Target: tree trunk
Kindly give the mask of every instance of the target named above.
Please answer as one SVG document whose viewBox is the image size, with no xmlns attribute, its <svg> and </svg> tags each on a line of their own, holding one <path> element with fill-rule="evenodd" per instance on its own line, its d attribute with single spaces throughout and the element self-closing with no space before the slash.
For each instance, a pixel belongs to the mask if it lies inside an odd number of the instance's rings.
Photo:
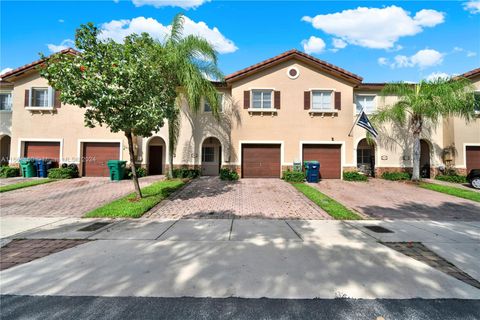
<svg viewBox="0 0 480 320">
<path fill-rule="evenodd" d="M 138 178 L 135 165 L 135 157 L 134 153 L 133 140 L 132 133 L 130 132 L 125 132 L 125 136 L 127 137 L 128 145 L 132 175 L 132 180 L 134 184 L 136 194 L 138 199 L 142 198 L 142 195 L 141 190 L 139 184 Z"/>
<path fill-rule="evenodd" d="M 420 145 L 420 135 L 418 132 L 414 132 L 413 137 L 414 137 L 413 146 L 413 164 L 412 181 L 419 181 L 420 179 L 420 152 L 421 154 Z"/>
<path fill-rule="evenodd" d="M 169 118 L 168 123 L 168 127 L 169 137 L 168 135 L 169 144 L 168 149 L 169 147 L 169 155 L 168 159 L 169 163 L 168 176 L 166 177 L 170 179 L 173 178 L 173 161 L 174 155 L 175 141 L 172 122 Z"/>
</svg>

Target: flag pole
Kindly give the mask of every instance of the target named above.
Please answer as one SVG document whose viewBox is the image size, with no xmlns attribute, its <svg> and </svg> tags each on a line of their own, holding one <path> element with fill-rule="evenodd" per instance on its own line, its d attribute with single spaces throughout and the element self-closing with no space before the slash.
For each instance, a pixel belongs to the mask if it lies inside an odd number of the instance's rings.
<svg viewBox="0 0 480 320">
<path fill-rule="evenodd" d="M 350 137 L 354 128 L 357 123 L 359 118 L 364 111 L 364 107 L 365 109 L 364 105 L 361 110 L 358 114 L 356 119 L 351 128 L 348 135 Z"/>
</svg>

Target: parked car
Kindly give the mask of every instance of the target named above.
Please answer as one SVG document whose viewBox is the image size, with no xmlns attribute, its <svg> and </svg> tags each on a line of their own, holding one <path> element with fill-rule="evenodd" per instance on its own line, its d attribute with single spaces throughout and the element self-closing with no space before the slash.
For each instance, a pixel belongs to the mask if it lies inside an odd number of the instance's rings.
<svg viewBox="0 0 480 320">
<path fill-rule="evenodd" d="M 478 189 L 480 189 L 480 169 L 472 169 L 468 175 L 467 176 L 467 180 L 473 188 Z"/>
</svg>

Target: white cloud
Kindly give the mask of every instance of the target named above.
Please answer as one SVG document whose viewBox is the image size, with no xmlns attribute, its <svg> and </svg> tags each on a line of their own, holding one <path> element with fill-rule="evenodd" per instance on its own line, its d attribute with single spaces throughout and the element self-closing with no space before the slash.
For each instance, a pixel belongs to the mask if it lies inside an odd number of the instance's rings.
<svg viewBox="0 0 480 320">
<path fill-rule="evenodd" d="M 65 22 L 64 19 L 59 19 L 58 22 L 60 23 L 64 23 Z"/>
<path fill-rule="evenodd" d="M 53 53 L 58 52 L 65 49 L 72 47 L 72 49 L 75 45 L 74 41 L 70 39 L 64 39 L 59 45 L 51 44 L 47 44 L 48 49 Z"/>
<path fill-rule="evenodd" d="M 431 49 L 425 49 L 417 52 L 417 53 L 410 57 L 410 60 L 413 65 L 416 66 L 420 67 L 422 69 L 433 66 L 441 64 L 443 61 L 443 54 L 435 50 Z"/>
<path fill-rule="evenodd" d="M 394 57 L 392 62 L 388 59 L 384 57 L 379 58 L 377 61 L 380 65 L 387 65 L 394 68 L 417 67 L 423 69 L 434 66 L 439 65 L 443 62 L 444 54 L 432 49 L 423 49 L 411 56 L 402 55 L 398 55 Z"/>
<path fill-rule="evenodd" d="M 395 47 L 395 43 L 402 37 L 407 36 L 412 36 L 422 32 L 424 27 L 431 27 L 444 22 L 444 13 L 438 11 L 425 9 L 419 11 L 412 17 L 410 13 L 399 7 L 395 6 L 380 8 L 372 8 L 360 7 L 330 14 L 320 15 L 313 17 L 305 16 L 301 20 L 311 23 L 313 27 L 340 38 L 350 44 L 371 48 L 384 49 L 390 49 Z"/>
<path fill-rule="evenodd" d="M 200 6 L 205 3 L 211 1 L 209 0 L 154 0 L 132 0 L 133 4 L 138 7 L 146 5 L 151 5 L 157 8 L 168 6 L 173 7 L 180 7 L 184 9 L 188 9 L 192 8 L 194 9 Z"/>
<path fill-rule="evenodd" d="M 113 20 L 107 23 L 102 24 L 100 28 L 102 32 L 100 36 L 101 39 L 105 39 L 110 38 L 118 42 L 123 41 L 124 37 L 134 33 L 139 34 L 144 32 L 148 33 L 154 38 L 162 41 L 169 32 L 171 26 L 165 26 L 153 18 L 138 17 L 130 20 Z M 198 23 L 184 16 L 184 35 L 197 35 L 202 37 L 209 41 L 219 53 L 230 53 L 238 50 L 233 41 L 225 37 L 216 27 L 210 28 L 205 22 L 201 21 Z"/>
<path fill-rule="evenodd" d="M 4 74 L 13 70 L 12 68 L 5 68 L 0 71 L 0 76 Z"/>
<path fill-rule="evenodd" d="M 332 41 L 332 43 L 334 47 L 334 48 L 338 49 L 342 49 L 346 47 L 347 45 L 347 43 L 342 39 L 338 38 L 334 38 Z"/>
<path fill-rule="evenodd" d="M 381 65 L 387 65 L 388 63 L 388 59 L 384 57 L 381 57 L 377 59 L 378 64 Z"/>
<path fill-rule="evenodd" d="M 471 0 L 469 1 L 464 3 L 463 5 L 464 9 L 468 11 L 472 14 L 480 14 L 480 0 Z"/>
<path fill-rule="evenodd" d="M 463 48 L 459 47 L 454 47 L 452 51 L 452 53 L 465 53 L 466 57 L 473 57 L 477 56 L 477 53 L 473 51 L 467 50 Z"/>
<path fill-rule="evenodd" d="M 313 36 L 312 36 L 307 40 L 303 40 L 301 43 L 303 46 L 304 51 L 308 54 L 319 53 L 323 52 L 325 49 L 326 45 L 324 41 L 320 38 Z"/>
<path fill-rule="evenodd" d="M 445 79 L 445 80 L 450 78 L 451 76 L 449 74 L 442 72 L 434 72 L 430 74 L 425 78 L 425 80 L 430 81 L 434 81 L 440 79 Z"/>
</svg>

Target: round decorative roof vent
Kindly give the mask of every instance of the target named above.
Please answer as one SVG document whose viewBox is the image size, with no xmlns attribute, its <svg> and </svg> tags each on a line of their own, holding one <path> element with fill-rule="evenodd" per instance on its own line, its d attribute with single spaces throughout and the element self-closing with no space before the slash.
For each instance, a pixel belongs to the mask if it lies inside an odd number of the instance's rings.
<svg viewBox="0 0 480 320">
<path fill-rule="evenodd" d="M 297 69 L 299 68 L 294 67 L 290 67 L 287 71 L 287 75 L 290 79 L 294 79 L 298 78 L 298 77 L 300 74 L 299 70 Z"/>
</svg>

